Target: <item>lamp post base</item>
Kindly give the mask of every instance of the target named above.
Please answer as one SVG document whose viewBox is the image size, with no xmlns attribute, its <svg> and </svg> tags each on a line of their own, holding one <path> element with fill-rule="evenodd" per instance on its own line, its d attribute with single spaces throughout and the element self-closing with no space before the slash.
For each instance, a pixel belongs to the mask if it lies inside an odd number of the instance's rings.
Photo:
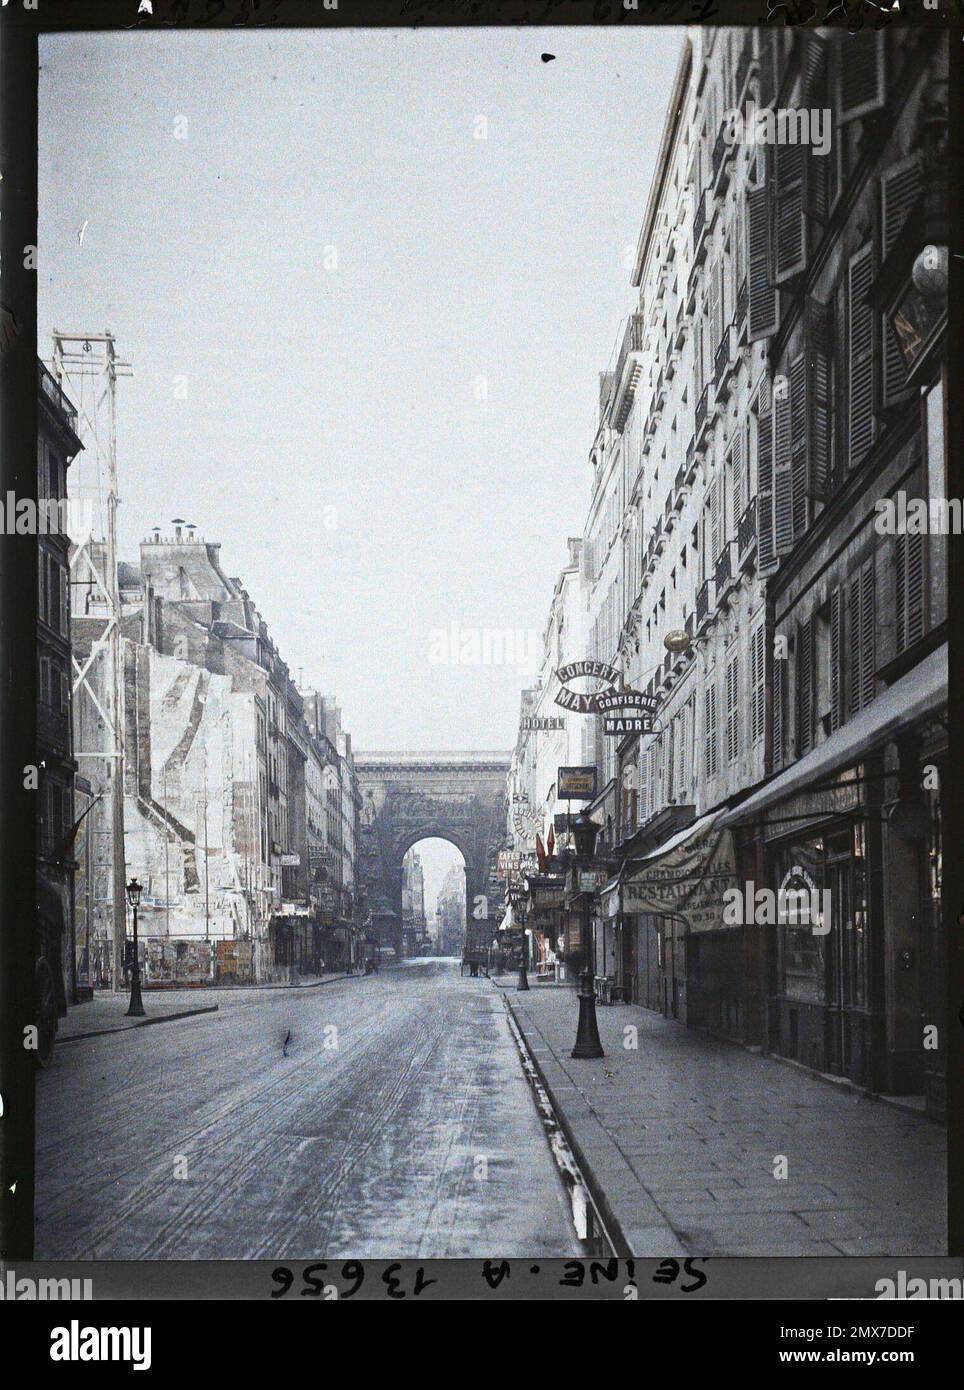
<svg viewBox="0 0 964 1390">
<path fill-rule="evenodd" d="M 587 971 L 583 971 L 580 981 L 579 1000 L 579 1017 L 576 1042 L 571 1054 L 572 1058 L 583 1059 L 601 1058 L 606 1055 L 600 1041 L 595 1010 L 595 996 L 591 974 Z"/>
<path fill-rule="evenodd" d="M 131 1017 L 145 1017 L 146 1015 L 141 996 L 141 988 L 139 976 L 135 976 L 132 982 L 131 994 L 129 1007 L 125 1015 Z"/>
<path fill-rule="evenodd" d="M 517 991 L 529 991 L 530 987 L 528 979 L 527 970 L 524 962 L 520 967 L 517 986 Z"/>
</svg>

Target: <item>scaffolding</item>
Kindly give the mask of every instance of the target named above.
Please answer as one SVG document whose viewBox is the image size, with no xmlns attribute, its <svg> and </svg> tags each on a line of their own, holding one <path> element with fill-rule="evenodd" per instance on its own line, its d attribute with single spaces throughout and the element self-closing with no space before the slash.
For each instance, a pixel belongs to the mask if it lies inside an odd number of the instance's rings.
<svg viewBox="0 0 964 1390">
<path fill-rule="evenodd" d="M 124 708 L 122 615 L 117 566 L 117 379 L 132 374 L 131 364 L 117 359 L 113 333 L 67 333 L 54 329 L 52 372 L 77 409 L 78 433 L 85 451 L 75 465 L 75 494 L 90 505 L 83 510 L 94 522 L 84 534 L 71 534 L 70 577 L 72 600 L 82 587 L 87 593 L 85 615 L 102 619 L 102 625 L 82 666 L 74 655 L 71 697 L 75 731 L 75 757 L 83 762 L 81 770 L 95 788 L 105 793 L 94 815 L 93 913 L 95 930 L 110 942 L 110 982 L 115 990 L 122 988 L 124 943 L 126 935 L 126 869 L 124 843 Z"/>
</svg>

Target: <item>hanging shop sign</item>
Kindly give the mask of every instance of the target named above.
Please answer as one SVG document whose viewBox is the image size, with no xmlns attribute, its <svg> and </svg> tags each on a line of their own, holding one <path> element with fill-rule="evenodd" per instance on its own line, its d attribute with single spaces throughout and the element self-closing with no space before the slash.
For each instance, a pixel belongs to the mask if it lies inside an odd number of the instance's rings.
<svg viewBox="0 0 964 1390">
<path fill-rule="evenodd" d="M 555 697 L 555 702 L 564 708 L 583 713 L 597 713 L 628 708 L 654 712 L 659 704 L 654 697 L 630 688 L 618 689 L 622 673 L 607 663 L 586 660 L 560 667 L 555 673 L 561 687 Z M 572 690 L 567 683 L 580 677 L 590 677 L 605 683 L 609 689 L 589 694 Z"/>
<path fill-rule="evenodd" d="M 648 713 L 638 715 L 613 715 L 604 717 L 603 730 L 604 735 L 609 736 L 623 737 L 629 734 L 647 734 L 653 732 L 653 716 Z"/>
<path fill-rule="evenodd" d="M 724 908 L 727 896 L 737 885 L 736 858 L 732 831 L 719 827 L 720 814 L 710 814 L 677 835 L 665 846 L 635 864 L 622 883 L 610 896 L 621 894 L 621 910 L 630 913 L 645 913 L 683 920 L 693 933 L 718 929 L 725 925 Z"/>
<path fill-rule="evenodd" d="M 556 796 L 560 800 L 591 800 L 595 798 L 597 790 L 597 771 L 594 765 L 581 766 L 558 767 Z"/>
</svg>

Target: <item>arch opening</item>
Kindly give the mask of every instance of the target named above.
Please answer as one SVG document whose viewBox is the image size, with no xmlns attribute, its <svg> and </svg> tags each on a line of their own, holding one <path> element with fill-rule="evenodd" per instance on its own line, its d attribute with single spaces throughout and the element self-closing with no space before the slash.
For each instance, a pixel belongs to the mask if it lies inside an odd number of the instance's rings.
<svg viewBox="0 0 964 1390">
<path fill-rule="evenodd" d="M 464 939 L 468 867 L 466 857 L 454 838 L 446 835 L 432 835 L 414 840 L 403 854 L 401 896 L 402 915 L 401 929 L 403 952 L 409 956 L 460 956 Z"/>
</svg>

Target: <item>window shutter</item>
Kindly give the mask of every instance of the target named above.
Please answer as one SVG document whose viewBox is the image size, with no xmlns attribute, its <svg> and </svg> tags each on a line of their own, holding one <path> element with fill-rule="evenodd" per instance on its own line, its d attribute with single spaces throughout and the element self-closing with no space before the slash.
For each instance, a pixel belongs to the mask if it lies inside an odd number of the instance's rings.
<svg viewBox="0 0 964 1390">
<path fill-rule="evenodd" d="M 721 480 L 718 475 L 711 484 L 710 493 L 711 549 L 710 563 L 714 565 L 723 548 L 723 534 L 720 484 Z"/>
<path fill-rule="evenodd" d="M 767 570 L 775 560 L 773 498 L 773 426 L 772 413 L 768 411 L 759 413 L 757 433 L 757 511 L 758 559 L 761 570 Z"/>
<path fill-rule="evenodd" d="M 788 553 L 793 545 L 791 392 L 788 378 L 782 378 L 778 389 L 775 381 L 773 396 L 773 481 L 774 503 L 774 553 L 778 556 Z"/>
<path fill-rule="evenodd" d="M 807 153 L 805 146 L 774 144 L 771 148 L 773 165 L 774 199 L 775 280 L 778 284 L 800 273 L 806 267 L 807 251 L 807 231 L 805 215 Z"/>
<path fill-rule="evenodd" d="M 885 103 L 885 74 L 884 37 L 882 31 L 861 31 L 839 36 L 837 51 L 839 59 L 838 70 L 839 122 L 846 122 L 859 118 L 881 109 Z"/>
<path fill-rule="evenodd" d="M 850 704 L 852 714 L 873 701 L 875 690 L 875 589 L 874 562 L 872 558 L 853 575 L 850 586 L 850 639 L 849 648 L 851 659 Z"/>
<path fill-rule="evenodd" d="M 738 523 L 747 504 L 748 492 L 746 477 L 746 444 L 745 423 L 741 420 L 737 426 L 731 454 L 731 464 L 733 480 L 733 499 L 734 521 Z"/>
<path fill-rule="evenodd" d="M 839 728 L 842 721 L 842 671 L 841 667 L 842 653 L 842 612 L 841 591 L 838 587 L 833 590 L 830 600 L 830 727 L 832 732 Z"/>
<path fill-rule="evenodd" d="M 924 636 L 924 551 L 923 536 L 918 533 L 912 534 L 900 533 L 895 538 L 896 639 L 896 650 L 898 654 L 906 650 Z"/>
<path fill-rule="evenodd" d="M 785 662 L 774 657 L 773 666 L 772 695 L 772 763 L 774 772 L 784 765 L 784 676 Z"/>
<path fill-rule="evenodd" d="M 807 392 L 807 373 L 804 354 L 800 353 L 790 364 L 789 371 L 791 457 L 792 527 L 794 537 L 799 538 L 807 528 L 809 512 L 808 507 L 809 474 L 808 461 L 808 424 L 809 408 Z"/>
<path fill-rule="evenodd" d="M 921 189 L 921 174 L 919 160 L 913 156 L 899 162 L 884 172 L 880 179 L 881 203 L 882 252 L 884 257 L 889 254 L 918 199 Z"/>
<path fill-rule="evenodd" d="M 754 744 L 762 739 L 765 731 L 765 622 L 760 622 L 753 632 L 751 639 L 751 682 L 752 686 L 751 739 Z"/>
<path fill-rule="evenodd" d="M 704 692 L 704 735 L 705 773 L 707 777 L 715 776 L 717 771 L 716 710 L 716 689 L 714 675 L 711 679 Z"/>
<path fill-rule="evenodd" d="M 848 405 L 848 464 L 852 469 L 860 463 L 873 441 L 875 431 L 874 408 L 874 313 L 866 300 L 873 278 L 873 248 L 869 243 L 851 258 L 848 267 L 848 359 L 849 376 Z"/>
<path fill-rule="evenodd" d="M 745 227 L 748 298 L 748 340 L 752 342 L 770 336 L 777 330 L 777 291 L 771 281 L 771 255 L 767 190 L 763 185 L 747 190 Z"/>
<path fill-rule="evenodd" d="M 823 499 L 828 495 L 832 457 L 832 303 L 824 305 L 815 300 L 810 300 L 807 329 L 808 349 L 808 397 L 809 413 L 808 428 L 809 480 L 808 485 L 811 496 Z"/>
<path fill-rule="evenodd" d="M 769 106 L 774 100 L 776 95 L 776 63 L 775 42 L 776 36 L 771 30 L 757 29 L 756 34 L 759 50 L 758 89 L 758 102 L 761 107 Z"/>
<path fill-rule="evenodd" d="M 734 762 L 739 754 L 739 655 L 736 651 L 727 663 L 726 670 L 726 751 L 728 764 Z"/>
<path fill-rule="evenodd" d="M 796 668 L 797 722 L 797 757 L 802 756 L 811 750 L 814 740 L 814 648 L 815 628 L 812 618 L 798 625 L 797 634 Z"/>
</svg>

